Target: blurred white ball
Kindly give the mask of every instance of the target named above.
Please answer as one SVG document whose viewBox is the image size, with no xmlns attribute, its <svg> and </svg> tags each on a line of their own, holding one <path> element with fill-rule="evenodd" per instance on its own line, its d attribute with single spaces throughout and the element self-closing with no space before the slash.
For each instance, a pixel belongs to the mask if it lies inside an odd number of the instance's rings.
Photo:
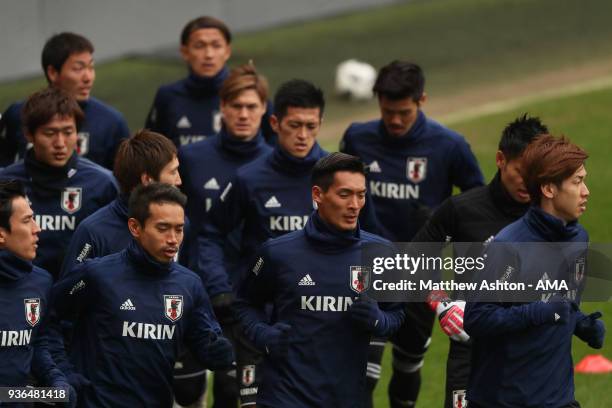
<svg viewBox="0 0 612 408">
<path fill-rule="evenodd" d="M 371 99 L 373 95 L 372 89 L 376 79 L 377 73 L 374 67 L 367 63 L 353 59 L 349 59 L 339 64 L 336 69 L 336 77 L 335 82 L 336 92 L 341 95 L 349 97 L 355 100 L 364 100 Z"/>
</svg>

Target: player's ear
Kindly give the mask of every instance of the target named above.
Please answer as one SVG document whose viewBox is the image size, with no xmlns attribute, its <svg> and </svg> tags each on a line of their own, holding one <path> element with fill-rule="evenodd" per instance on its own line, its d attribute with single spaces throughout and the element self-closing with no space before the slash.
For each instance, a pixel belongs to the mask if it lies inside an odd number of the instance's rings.
<svg viewBox="0 0 612 408">
<path fill-rule="evenodd" d="M 496 162 L 496 164 L 497 168 L 501 170 L 506 164 L 506 160 L 505 156 L 501 150 L 498 150 L 496 153 L 496 158 L 495 156 Z"/>
<path fill-rule="evenodd" d="M 134 218 L 129 218 L 128 221 L 128 228 L 131 234 L 134 238 L 139 238 L 141 234 L 141 226 L 139 222 L 139 221 Z"/>
<path fill-rule="evenodd" d="M 543 197 L 550 199 L 554 198 L 557 192 L 557 186 L 553 183 L 548 183 L 546 184 L 540 186 L 540 187 Z"/>
<path fill-rule="evenodd" d="M 8 232 L 5 228 L 1 227 L 0 228 L 0 248 L 3 248 L 6 242 L 6 237 L 7 239 Z"/>
<path fill-rule="evenodd" d="M 317 204 L 317 206 L 321 204 L 322 200 L 322 195 L 323 191 L 321 187 L 314 185 L 316 186 L 313 186 L 311 191 L 312 193 L 312 197 L 313 201 Z"/>
<path fill-rule="evenodd" d="M 188 47 L 187 45 L 181 45 L 180 48 L 180 52 L 181 56 L 184 61 L 189 62 L 189 58 Z"/>
<path fill-rule="evenodd" d="M 141 184 L 146 186 L 155 181 L 156 180 L 146 173 L 142 173 L 140 177 L 140 180 Z"/>
<path fill-rule="evenodd" d="M 417 103 L 419 107 L 420 107 L 427 102 L 428 97 L 426 92 L 423 92 L 423 93 L 419 99 Z"/>
<path fill-rule="evenodd" d="M 278 134 L 279 132 L 279 121 L 276 115 L 275 114 L 271 114 L 269 118 L 270 125 L 274 132 Z"/>
<path fill-rule="evenodd" d="M 59 78 L 60 72 L 57 70 L 52 65 L 48 65 L 46 69 L 47 78 L 51 84 L 55 84 Z"/>
</svg>

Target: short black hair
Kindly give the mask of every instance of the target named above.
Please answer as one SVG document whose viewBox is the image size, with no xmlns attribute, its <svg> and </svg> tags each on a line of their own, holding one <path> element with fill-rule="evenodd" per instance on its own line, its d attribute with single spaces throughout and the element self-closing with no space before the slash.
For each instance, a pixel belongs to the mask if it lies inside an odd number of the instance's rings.
<svg viewBox="0 0 612 408">
<path fill-rule="evenodd" d="M 425 84 L 425 79 L 423 71 L 419 65 L 409 62 L 396 60 L 380 69 L 379 73 L 373 88 L 373 92 L 379 97 L 384 97 L 393 100 L 398 100 L 407 98 L 411 98 L 414 102 L 418 102 L 423 96 Z"/>
<path fill-rule="evenodd" d="M 325 106 L 325 103 L 323 91 L 310 82 L 305 80 L 297 79 L 293 79 L 282 84 L 276 92 L 274 100 L 274 113 L 279 121 L 285 116 L 289 107 L 306 108 L 319 108 L 320 112 L 319 116 L 322 118 Z"/>
<path fill-rule="evenodd" d="M 335 173 L 341 171 L 345 171 L 362 174 L 366 176 L 367 172 L 365 164 L 357 157 L 344 153 L 338 152 L 334 152 L 318 160 L 313 169 L 311 177 L 311 186 L 319 186 L 323 191 L 327 191 L 332 184 L 333 184 Z"/>
<path fill-rule="evenodd" d="M 43 71 L 49 83 L 50 79 L 47 74 L 47 69 L 50 65 L 59 72 L 67 59 L 73 54 L 77 53 L 88 52 L 93 54 L 94 50 L 93 44 L 86 38 L 78 34 L 70 32 L 62 32 L 49 38 L 42 49 L 41 63 Z"/>
<path fill-rule="evenodd" d="M 20 197 L 26 198 L 25 190 L 23 185 L 20 181 L 14 180 L 5 180 L 0 182 L 0 227 L 5 229 L 9 232 L 11 231 L 10 220 L 13 210 L 12 204 L 14 199 Z"/>
<path fill-rule="evenodd" d="M 528 145 L 539 135 L 548 133 L 548 128 L 541 121 L 538 117 L 530 117 L 525 113 L 508 124 L 504 129 L 499 143 L 498 148 L 504 155 L 507 161 L 513 160 L 521 156 Z"/>
<path fill-rule="evenodd" d="M 76 128 L 79 129 L 84 120 L 84 114 L 78 103 L 74 97 L 62 89 L 54 87 L 48 87 L 31 95 L 30 95 L 21 108 L 21 120 L 24 131 L 34 136 L 38 128 L 47 124 L 53 120 L 56 115 L 62 117 L 74 117 Z"/>
<path fill-rule="evenodd" d="M 226 24 L 222 21 L 216 18 L 209 16 L 200 16 L 188 22 L 184 27 L 181 33 L 180 40 L 183 46 L 188 44 L 190 36 L 193 32 L 202 29 L 208 29 L 210 28 L 219 30 L 228 44 L 231 44 L 232 38 L 231 32 Z"/>
<path fill-rule="evenodd" d="M 136 219 L 143 227 L 146 221 L 150 216 L 150 204 L 155 203 L 159 204 L 166 203 L 171 203 L 179 205 L 184 209 L 187 202 L 187 198 L 177 187 L 164 183 L 153 183 L 146 185 L 141 185 L 135 188 L 130 195 L 128 207 L 128 217 Z"/>
</svg>

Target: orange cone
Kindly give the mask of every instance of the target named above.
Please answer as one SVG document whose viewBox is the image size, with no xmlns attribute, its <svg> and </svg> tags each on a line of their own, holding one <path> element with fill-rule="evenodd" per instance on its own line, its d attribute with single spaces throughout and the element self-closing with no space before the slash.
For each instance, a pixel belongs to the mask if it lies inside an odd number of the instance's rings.
<svg viewBox="0 0 612 408">
<path fill-rule="evenodd" d="M 612 373 L 612 362 L 602 355 L 588 355 L 583 358 L 575 367 L 575 373 L 588 373 L 592 374 L 599 373 Z"/>
</svg>

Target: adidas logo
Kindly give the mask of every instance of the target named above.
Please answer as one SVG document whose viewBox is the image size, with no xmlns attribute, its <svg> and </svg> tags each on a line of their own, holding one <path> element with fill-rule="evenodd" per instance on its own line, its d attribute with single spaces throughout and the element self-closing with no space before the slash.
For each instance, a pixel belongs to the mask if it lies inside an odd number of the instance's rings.
<svg viewBox="0 0 612 408">
<path fill-rule="evenodd" d="M 560 318 L 560 314 L 559 316 L 556 312 L 554 315 L 555 322 L 559 320 Z"/>
<path fill-rule="evenodd" d="M 377 161 L 375 159 L 368 167 L 370 172 L 375 173 L 381 173 L 381 169 Z"/>
<path fill-rule="evenodd" d="M 120 310 L 136 310 L 135 306 L 134 305 L 130 299 L 129 298 L 125 301 L 124 301 L 122 305 L 120 306 Z"/>
<path fill-rule="evenodd" d="M 298 285 L 301 286 L 313 286 L 317 284 L 312 280 L 312 279 L 309 274 L 307 274 L 299 281 Z"/>
<path fill-rule="evenodd" d="M 189 120 L 186 116 L 182 116 L 179 120 L 176 125 L 177 128 L 191 128 L 191 124 Z"/>
<path fill-rule="evenodd" d="M 219 184 L 218 183 L 215 178 L 211 178 L 211 179 L 207 181 L 204 185 L 204 189 L 213 190 L 219 190 L 220 188 Z"/>
<path fill-rule="evenodd" d="M 264 207 L 267 208 L 277 208 L 281 207 L 281 203 L 277 200 L 275 196 L 273 196 L 265 203 Z"/>
</svg>

